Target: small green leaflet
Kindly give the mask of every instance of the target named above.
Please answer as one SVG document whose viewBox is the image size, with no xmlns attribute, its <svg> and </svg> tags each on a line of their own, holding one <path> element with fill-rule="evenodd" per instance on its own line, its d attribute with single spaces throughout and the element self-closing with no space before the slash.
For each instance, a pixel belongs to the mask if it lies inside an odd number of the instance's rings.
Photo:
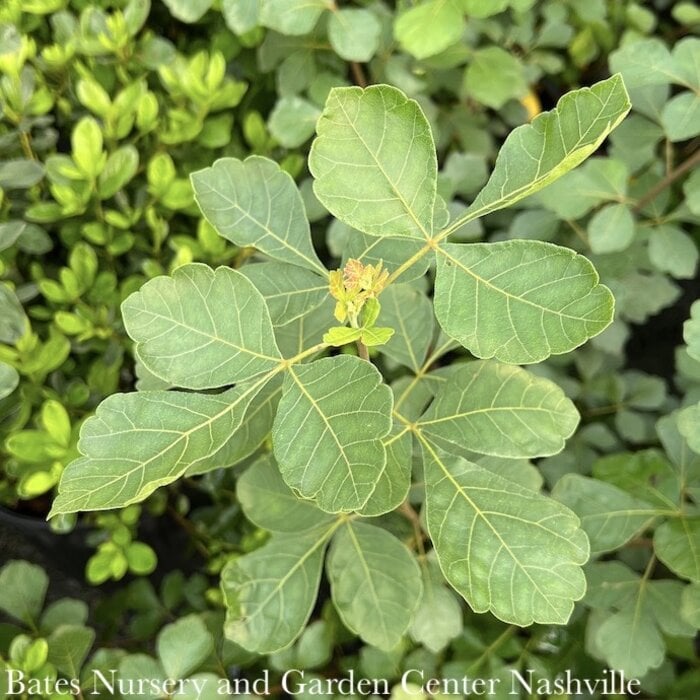
<svg viewBox="0 0 700 700">
<path fill-rule="evenodd" d="M 265 382 L 265 378 L 241 385 L 219 395 L 158 391 L 112 395 L 101 403 L 94 415 L 82 425 L 79 447 L 82 457 L 70 463 L 64 472 L 49 516 L 74 512 L 118 508 L 143 500 L 159 487 L 177 479 L 189 469 L 202 469 L 230 440 L 243 419 L 249 404 Z"/>
<path fill-rule="evenodd" d="M 421 239 L 432 239 L 436 200 L 437 166 L 434 143 L 429 125 L 419 105 L 395 88 L 383 85 L 363 89 L 356 87 L 336 88 L 331 91 L 317 126 L 317 135 L 309 156 L 309 168 L 314 177 L 314 192 L 323 205 L 341 221 L 365 233 L 377 236 L 400 235 Z"/>
<path fill-rule="evenodd" d="M 595 151 L 606 137 L 624 118 L 632 106 L 620 74 L 591 86 L 567 93 L 559 101 L 554 110 L 540 114 L 529 124 L 521 126 L 512 131 L 499 152 L 493 173 L 464 216 L 450 226 L 450 230 L 456 230 L 464 223 L 510 205 L 543 188 L 577 166 Z"/>
<path fill-rule="evenodd" d="M 362 523 L 346 522 L 334 537 L 327 563 L 327 570 L 333 601 L 346 626 L 357 633 L 365 642 L 384 650 L 389 650 L 395 647 L 407 630 L 422 595 L 422 583 L 420 569 L 415 558 L 403 544 L 385 529 Z"/>
<path fill-rule="evenodd" d="M 592 555 L 596 555 L 620 548 L 635 535 L 649 527 L 658 516 L 658 509 L 611 484 L 577 474 L 567 474 L 557 482 L 551 496 L 563 503 L 574 511 L 581 519 L 581 525 L 589 537 Z"/>
<path fill-rule="evenodd" d="M 392 397 L 379 372 L 373 365 L 356 357 L 344 355 L 322 359 L 309 364 L 289 367 L 284 380 L 283 393 L 273 427 L 272 436 L 274 453 L 285 481 L 303 497 L 313 499 L 321 510 L 333 513 L 358 510 L 366 503 L 375 487 L 385 463 L 386 455 L 382 440 L 391 430 Z"/>
<path fill-rule="evenodd" d="M 573 610 L 574 602 L 582 598 L 585 592 L 585 578 L 581 567 L 589 557 L 588 541 L 575 514 L 555 500 L 530 491 L 460 458 L 444 458 L 425 438 L 420 437 L 423 448 L 426 489 L 427 525 L 443 573 L 450 584 L 464 597 L 475 612 L 489 611 L 503 621 L 525 627 L 535 622 L 543 624 L 566 624 Z"/>
<path fill-rule="evenodd" d="M 520 240 L 512 240 L 496 243 L 474 244 L 446 244 L 439 248 L 435 290 L 435 312 L 440 324 L 447 334 L 480 358 L 495 358 L 512 364 L 528 364 L 544 360 L 550 355 L 568 352 L 602 331 L 612 322 L 614 305 L 613 293 L 601 283 L 593 265 L 584 257 L 567 248 L 543 242 Z"/>
<path fill-rule="evenodd" d="M 255 461 L 237 481 L 237 496 L 247 518 L 259 527 L 274 532 L 296 533 L 311 529 L 329 521 L 331 517 L 314 506 L 312 502 L 298 498 L 284 482 L 272 455 L 267 454 Z"/>
<path fill-rule="evenodd" d="M 700 582 L 700 517 L 690 517 L 683 516 L 666 522 L 657 528 L 654 534 L 654 550 L 657 556 L 668 568 L 679 576 L 695 582 Z"/>
<path fill-rule="evenodd" d="M 565 441 L 574 431 L 580 419 L 576 408 L 557 385 L 544 378 L 537 377 L 520 368 L 489 361 L 475 361 L 458 366 L 447 381 L 441 385 L 434 400 L 417 425 L 425 437 L 453 454 L 463 455 L 465 450 L 508 458 L 523 458 L 556 454 L 564 448 Z"/>
<path fill-rule="evenodd" d="M 329 539 L 341 521 L 334 522 L 303 533 L 275 534 L 267 544 L 252 553 L 233 560 L 223 570 L 221 583 L 227 607 L 227 616 L 224 630 L 227 637 L 247 650 L 259 653 L 271 653 L 286 648 L 298 637 L 308 620 L 317 596 L 325 548 Z"/>
<path fill-rule="evenodd" d="M 253 246 L 274 259 L 313 270 L 324 276 L 328 273 L 315 253 L 311 241 L 309 224 L 301 196 L 292 178 L 273 161 L 259 156 L 252 156 L 243 161 L 233 158 L 223 158 L 216 161 L 212 166 L 193 173 L 191 178 L 196 200 L 204 216 L 221 235 L 239 246 Z"/>
<path fill-rule="evenodd" d="M 127 332 L 137 343 L 137 354 L 147 369 L 158 377 L 180 387 L 195 389 L 213 388 L 232 384 L 272 370 L 280 364 L 281 356 L 275 341 L 269 314 L 262 295 L 245 276 L 233 269 L 221 267 L 214 271 L 206 265 L 195 263 L 176 268 L 171 277 L 160 276 L 146 283 L 141 290 L 130 295 L 121 307 Z"/>
</svg>

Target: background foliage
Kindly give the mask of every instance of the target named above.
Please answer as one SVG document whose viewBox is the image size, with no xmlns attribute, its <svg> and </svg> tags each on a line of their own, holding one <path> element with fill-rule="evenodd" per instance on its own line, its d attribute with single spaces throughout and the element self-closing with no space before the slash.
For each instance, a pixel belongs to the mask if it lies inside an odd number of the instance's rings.
<svg viewBox="0 0 700 700">
<path fill-rule="evenodd" d="M 519 628 L 471 612 L 444 586 L 431 554 L 423 558 L 423 597 L 408 632 L 390 652 L 361 641 L 346 627 L 325 595 L 298 643 L 269 657 L 253 655 L 221 637 L 223 604 L 216 580 L 225 563 L 259 548 L 279 524 L 248 519 L 255 492 L 243 453 L 239 467 L 185 479 L 122 511 L 52 519 L 56 548 L 87 542 L 85 576 L 92 585 L 132 577 L 114 589 L 99 588 L 92 611 L 76 600 L 43 604 L 48 583 L 33 564 L 8 564 L 0 575 L 0 607 L 14 619 L 0 628 L 0 652 L 5 663 L 42 677 L 48 668 L 68 677 L 83 666 L 119 667 L 123 676 L 156 675 L 222 674 L 233 666 L 254 677 L 260 668 L 304 668 L 324 676 L 349 670 L 394 681 L 405 668 L 425 668 L 426 676 L 505 675 L 507 668 L 532 668 L 549 677 L 565 667 L 589 677 L 609 665 L 638 677 L 650 697 L 689 697 L 700 688 L 696 639 L 700 593 L 698 410 L 700 370 L 697 294 L 700 102 L 699 13 L 692 3 L 429 0 L 424 2 L 156 1 L 8 0 L 0 10 L 0 417 L 3 517 L 17 527 L 17 513 L 45 517 L 64 467 L 76 456 L 77 432 L 102 399 L 116 392 L 154 386 L 154 378 L 135 363 L 118 306 L 149 279 L 189 262 L 242 267 L 255 257 L 253 249 L 230 245 L 199 214 L 188 175 L 223 156 L 267 155 L 298 181 L 316 248 L 331 269 L 358 244 L 345 224 L 331 219 L 312 193 L 305 157 L 330 87 L 387 82 L 418 100 L 431 124 L 439 155 L 439 190 L 453 216 L 463 211 L 485 183 L 500 144 L 511 129 L 550 107 L 566 92 L 621 71 L 632 99 L 632 112 L 593 159 L 515 208 L 496 212 L 459 230 L 460 241 L 531 239 L 566 245 L 590 258 L 617 299 L 615 323 L 582 348 L 530 368 L 562 386 L 584 419 L 562 453 L 512 465 L 509 477 L 534 490 L 548 491 L 579 514 L 596 559 L 585 568 L 589 590 L 567 626 Z M 400 348 L 374 359 L 399 389 L 419 367 Z M 416 550 L 421 547 L 420 522 L 391 513 L 382 524 Z M 184 639 L 197 650 L 188 669 L 176 667 L 167 649 Z M 405 330 L 412 343 L 430 345 L 433 319 Z M 157 533 L 162 521 L 183 531 L 177 547 L 164 546 Z M 437 365 L 448 368 L 461 354 L 452 349 Z M 396 309 L 417 308 L 415 299 L 396 299 Z M 409 498 L 419 512 L 421 489 L 414 486 Z"/>
</svg>

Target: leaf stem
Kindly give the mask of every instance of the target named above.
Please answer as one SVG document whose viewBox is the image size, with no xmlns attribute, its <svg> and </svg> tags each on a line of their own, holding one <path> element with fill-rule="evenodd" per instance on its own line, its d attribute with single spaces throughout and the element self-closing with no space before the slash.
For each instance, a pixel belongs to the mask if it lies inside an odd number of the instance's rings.
<svg viewBox="0 0 700 700">
<path fill-rule="evenodd" d="M 358 339 L 356 343 L 357 348 L 359 357 L 364 360 L 369 361 L 369 355 L 367 347 L 362 341 Z"/>
<path fill-rule="evenodd" d="M 672 170 L 641 197 L 633 208 L 633 212 L 640 212 L 644 207 L 655 199 L 660 193 L 671 185 L 676 180 L 696 165 L 700 163 L 700 149 L 698 149 L 676 168 Z"/>
<path fill-rule="evenodd" d="M 361 65 L 353 60 L 350 64 L 351 71 L 353 75 L 353 79 L 358 86 L 362 88 L 366 88 L 368 84 L 367 80 Z"/>
</svg>

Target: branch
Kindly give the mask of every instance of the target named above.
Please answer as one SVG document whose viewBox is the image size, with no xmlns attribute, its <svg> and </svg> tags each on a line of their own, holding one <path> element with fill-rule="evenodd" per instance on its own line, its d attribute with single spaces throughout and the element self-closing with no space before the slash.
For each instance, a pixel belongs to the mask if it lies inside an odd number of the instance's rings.
<svg viewBox="0 0 700 700">
<path fill-rule="evenodd" d="M 649 203 L 655 199 L 660 193 L 685 173 L 690 170 L 696 165 L 700 163 L 700 148 L 677 167 L 669 173 L 638 200 L 637 204 L 633 208 L 633 212 L 639 212 Z"/>
</svg>

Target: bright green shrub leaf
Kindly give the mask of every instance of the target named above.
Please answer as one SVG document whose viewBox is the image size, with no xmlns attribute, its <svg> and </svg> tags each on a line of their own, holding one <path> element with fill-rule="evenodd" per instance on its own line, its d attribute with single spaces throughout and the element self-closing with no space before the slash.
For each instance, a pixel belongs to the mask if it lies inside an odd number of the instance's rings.
<svg viewBox="0 0 700 700">
<path fill-rule="evenodd" d="M 523 364 L 538 362 L 551 355 L 568 352 L 604 330 L 612 321 L 614 300 L 609 289 L 599 283 L 598 273 L 590 262 L 570 249 L 543 242 L 514 240 L 496 243 L 478 244 L 445 244 L 438 249 L 438 264 L 435 287 L 435 313 L 444 331 L 478 357 L 499 359 L 504 362 Z"/>
<path fill-rule="evenodd" d="M 313 135 L 316 123 L 321 111 L 312 103 L 298 96 L 283 96 L 277 103 L 271 113 L 268 125 L 271 134 L 284 148 L 295 149 L 302 145 Z"/>
<path fill-rule="evenodd" d="M 283 263 L 267 262 L 266 263 L 247 265 L 241 268 L 240 272 L 250 280 L 263 297 L 270 313 L 273 326 L 290 323 L 320 306 L 329 297 L 329 287 L 326 279 L 313 272 L 296 266 Z"/>
<path fill-rule="evenodd" d="M 581 526 L 588 535 L 592 554 L 596 555 L 620 548 L 638 533 L 650 527 L 658 516 L 659 510 L 650 504 L 634 497 L 611 484 L 577 474 L 566 474 L 557 483 L 552 493 L 553 497 L 563 503 L 578 515 L 581 520 Z"/>
<path fill-rule="evenodd" d="M 328 36 L 332 47 L 336 54 L 347 61 L 368 62 L 378 50 L 381 28 L 379 21 L 371 11 L 359 9 L 340 9 L 332 12 L 328 25 Z"/>
<path fill-rule="evenodd" d="M 581 567 L 588 559 L 589 547 L 586 535 L 579 527 L 579 520 L 569 509 L 554 500 L 518 486 L 499 476 L 458 458 L 444 458 L 423 438 L 425 462 L 427 525 L 442 570 L 449 583 L 464 597 L 475 612 L 489 611 L 505 622 L 525 626 L 535 622 L 545 624 L 566 624 L 572 612 L 574 601 L 581 599 L 585 592 L 585 579 Z"/>
<path fill-rule="evenodd" d="M 434 317 L 431 303 L 423 293 L 410 285 L 390 285 L 382 294 L 381 299 L 382 306 L 380 318 L 381 323 L 394 329 L 395 333 L 380 352 L 417 373 L 424 362 L 434 334 Z"/>
<path fill-rule="evenodd" d="M 30 625 L 36 625 L 43 606 L 48 584 L 48 577 L 41 567 L 24 561 L 8 561 L 0 571 L 0 609 L 12 617 Z"/>
<path fill-rule="evenodd" d="M 322 568 L 323 556 L 327 543 L 340 521 L 335 522 L 303 533 L 275 534 L 266 545 L 252 553 L 231 561 L 223 570 L 221 583 L 227 608 L 227 616 L 224 630 L 227 637 L 247 650 L 259 653 L 272 653 L 288 647 L 298 636 L 306 625 L 316 599 Z"/>
<path fill-rule="evenodd" d="M 624 672 L 629 677 L 641 677 L 650 669 L 660 667 L 665 655 L 665 645 L 662 637 L 648 610 L 639 611 L 632 606 L 608 616 L 597 630 L 595 636 L 596 646 L 604 651 L 606 661 L 611 667 Z"/>
<path fill-rule="evenodd" d="M 124 552 L 131 572 L 137 575 L 147 575 L 152 573 L 155 569 L 157 565 L 157 556 L 154 550 L 148 545 L 142 542 L 132 542 Z"/>
<path fill-rule="evenodd" d="M 240 424 L 251 401 L 265 379 L 253 383 L 241 384 L 219 395 L 159 391 L 112 395 L 101 403 L 95 415 L 85 422 L 81 430 L 79 449 L 84 456 L 68 465 L 64 472 L 50 516 L 72 512 L 122 507 L 143 500 L 159 487 L 175 480 L 195 465 L 201 467 L 216 456 L 232 437 Z"/>
<path fill-rule="evenodd" d="M 565 440 L 572 434 L 578 424 L 579 416 L 575 407 L 558 386 L 549 380 L 535 376 L 520 368 L 489 361 L 476 361 L 460 365 L 438 391 L 434 400 L 418 424 L 424 435 L 452 453 L 463 454 L 463 450 L 509 458 L 530 457 L 555 454 L 563 449 Z"/>
<path fill-rule="evenodd" d="M 77 166 L 88 179 L 95 179 L 104 167 L 106 156 L 102 151 L 103 143 L 103 138 L 101 129 L 97 122 L 91 117 L 85 117 L 78 122 L 73 131 L 71 139 L 72 149 L 71 155 Z"/>
<path fill-rule="evenodd" d="M 20 378 L 15 368 L 3 362 L 0 362 L 0 400 L 1 400 L 10 395 L 18 386 Z"/>
<path fill-rule="evenodd" d="M 355 87 L 332 89 L 317 127 L 318 136 L 313 143 L 309 158 L 309 168 L 314 177 L 314 192 L 323 205 L 341 221 L 368 234 L 379 236 L 389 235 L 426 239 L 432 238 L 434 212 L 436 204 L 437 167 L 434 143 L 429 125 L 419 105 L 395 88 L 383 85 L 363 89 Z"/>
<path fill-rule="evenodd" d="M 321 14 L 328 6 L 325 0 L 262 0 L 260 12 L 260 24 L 286 35 L 303 35 L 308 33 L 313 29 Z"/>
<path fill-rule="evenodd" d="M 375 516 L 390 512 L 402 504 L 407 498 L 411 483 L 411 473 L 413 450 L 413 442 L 411 434 L 401 426 L 395 423 L 390 434 L 383 440 L 386 453 L 386 462 L 378 478 L 376 486 L 369 499 L 358 512 L 365 516 Z"/>
<path fill-rule="evenodd" d="M 214 270 L 203 264 L 189 264 L 176 269 L 171 277 L 156 277 L 126 299 L 121 307 L 127 332 L 136 341 L 138 357 L 152 373 L 174 385 L 194 389 L 213 388 L 242 381 L 275 368 L 281 359 L 274 337 L 271 321 L 263 297 L 246 277 L 234 270 L 222 267 Z"/>
<path fill-rule="evenodd" d="M 301 197 L 292 178 L 274 162 L 258 156 L 252 156 L 243 161 L 232 158 L 219 159 L 211 167 L 192 173 L 191 178 L 196 200 L 205 217 L 221 235 L 239 246 L 254 246 L 264 253 L 280 261 L 317 271 L 325 276 L 326 271 L 313 249 L 308 222 Z"/>
<path fill-rule="evenodd" d="M 331 327 L 323 337 L 323 342 L 335 347 L 339 347 L 359 340 L 362 334 L 362 329 L 342 326 Z"/>
<path fill-rule="evenodd" d="M 688 623 L 692 625 L 697 629 L 700 629 L 700 583 L 694 583 L 684 587 L 682 595 L 680 611 L 682 618 Z"/>
<path fill-rule="evenodd" d="M 126 145 L 111 153 L 107 160 L 104 168 L 100 174 L 98 180 L 98 193 L 101 199 L 107 199 L 113 196 L 127 184 L 135 175 L 138 169 L 139 159 L 139 154 L 135 147 L 130 145 Z"/>
<path fill-rule="evenodd" d="M 61 625 L 48 638 L 49 648 L 48 661 L 56 667 L 58 671 L 70 678 L 78 678 L 88 653 L 95 639 L 95 632 L 90 628 L 78 625 Z"/>
<path fill-rule="evenodd" d="M 360 337 L 361 341 L 368 347 L 374 347 L 384 345 L 390 340 L 394 333 L 394 329 L 385 327 L 375 327 L 362 329 Z"/>
<path fill-rule="evenodd" d="M 522 62 L 512 54 L 497 46 L 490 46 L 474 52 L 465 73 L 464 85 L 466 93 L 486 106 L 499 110 L 508 100 L 522 97 L 526 94 L 528 87 Z"/>
<path fill-rule="evenodd" d="M 395 537 L 384 529 L 362 523 L 346 522 L 334 537 L 327 563 L 327 571 L 331 586 L 332 599 L 345 625 L 360 636 L 365 642 L 384 650 L 389 650 L 396 646 L 407 630 L 422 595 L 422 584 L 420 568 L 411 552 Z"/>
<path fill-rule="evenodd" d="M 423 583 L 423 594 L 418 608 L 410 625 L 410 636 L 418 643 L 423 645 L 434 654 L 441 652 L 451 640 L 460 635 L 463 629 L 463 616 L 461 607 L 457 598 L 447 587 L 436 582 L 427 570 L 424 570 Z"/>
<path fill-rule="evenodd" d="M 285 377 L 282 397 L 272 430 L 273 448 L 284 480 L 303 497 L 313 499 L 322 510 L 329 512 L 345 512 L 359 509 L 366 503 L 375 487 L 385 463 L 386 455 L 382 440 L 391 430 L 392 397 L 390 389 L 382 383 L 381 375 L 372 364 L 353 356 L 335 356 L 304 365 L 289 367 Z"/>
<path fill-rule="evenodd" d="M 700 134 L 700 98 L 697 94 L 687 91 L 673 97 L 665 104 L 661 117 L 661 123 L 669 140 L 673 142 L 685 141 Z"/>
<path fill-rule="evenodd" d="M 608 204 L 599 210 L 589 221 L 587 232 L 591 251 L 596 254 L 603 254 L 622 251 L 629 247 L 634 238 L 635 230 L 634 218 L 628 206 L 621 204 Z"/>
<path fill-rule="evenodd" d="M 157 653 L 167 677 L 175 679 L 185 678 L 199 667 L 207 658 L 214 649 L 214 640 L 212 634 L 199 616 L 193 614 L 182 618 L 173 623 L 166 626 L 161 630 L 156 641 Z M 186 648 L 187 654 L 181 653 Z"/>
<path fill-rule="evenodd" d="M 286 484 L 282 478 L 272 456 L 268 454 L 255 461 L 238 480 L 236 494 L 247 518 L 259 527 L 270 531 L 294 533 L 316 528 L 330 520 L 331 516 L 321 511 L 310 502 L 297 497 Z"/>
<path fill-rule="evenodd" d="M 543 188 L 577 166 L 595 151 L 606 137 L 622 120 L 630 109 L 630 102 L 622 78 L 618 75 L 587 88 L 569 92 L 560 99 L 555 109 L 538 115 L 531 123 L 518 127 L 510 133 L 499 152 L 493 173 L 464 216 L 450 226 L 453 231 L 465 221 L 473 219 L 510 205 Z"/>
<path fill-rule="evenodd" d="M 394 35 L 405 51 L 419 59 L 423 59 L 438 54 L 460 40 L 464 27 L 463 14 L 457 0 L 428 0 L 417 5 L 410 7 L 399 14 L 395 21 L 394 28 Z"/>
<path fill-rule="evenodd" d="M 667 521 L 657 528 L 654 534 L 654 550 L 657 556 L 668 568 L 679 576 L 695 582 L 700 582 L 700 518 L 680 517 L 674 520 Z"/>
<path fill-rule="evenodd" d="M 186 23 L 193 23 L 201 19 L 213 3 L 213 0 L 163 0 L 173 16 L 179 20 Z"/>
</svg>

